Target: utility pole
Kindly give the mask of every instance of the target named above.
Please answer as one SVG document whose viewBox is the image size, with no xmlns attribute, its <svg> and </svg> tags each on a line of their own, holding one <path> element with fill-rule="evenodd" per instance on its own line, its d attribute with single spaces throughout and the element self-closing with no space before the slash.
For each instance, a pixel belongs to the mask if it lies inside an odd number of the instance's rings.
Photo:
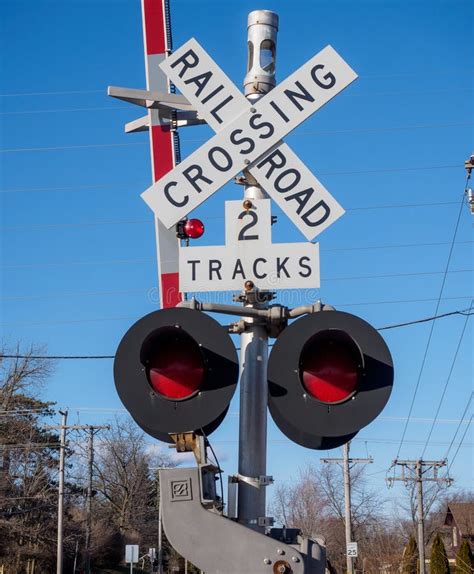
<svg viewBox="0 0 474 574">
<path fill-rule="evenodd" d="M 58 501 L 57 535 L 57 563 L 56 570 L 57 574 L 63 574 L 63 523 L 64 501 L 64 482 L 65 454 L 67 422 L 68 411 L 59 411 L 62 417 L 60 431 L 60 446 L 59 469 Z"/>
<path fill-rule="evenodd" d="M 453 480 L 447 477 L 438 477 L 438 470 L 446 465 L 446 460 L 436 461 L 425 461 L 421 459 L 415 460 L 401 460 L 395 459 L 391 466 L 395 468 L 400 467 L 401 471 L 400 476 L 387 477 L 389 484 L 395 481 L 403 481 L 407 486 L 409 482 L 416 482 L 417 498 L 417 523 L 418 539 L 419 561 L 419 574 L 426 574 L 425 561 L 424 517 L 423 494 L 423 482 L 427 481 L 436 482 L 444 482 L 450 485 Z"/>
<path fill-rule="evenodd" d="M 93 438 L 95 433 L 103 429 L 109 429 L 110 425 L 67 425 L 67 411 L 59 411 L 62 416 L 61 426 L 49 426 L 43 427 L 47 430 L 60 430 L 60 448 L 59 471 L 58 506 L 57 560 L 57 574 L 62 574 L 63 570 L 63 525 L 64 503 L 64 480 L 65 456 L 66 434 L 67 430 L 85 430 L 89 431 L 88 459 L 88 486 L 87 491 L 86 524 L 85 542 L 86 550 L 86 573 L 90 574 L 90 551 L 91 529 L 91 511 L 92 489 L 93 467 Z"/>
<path fill-rule="evenodd" d="M 86 558 L 85 561 L 85 568 L 86 574 L 91 574 L 91 553 L 90 549 L 91 541 L 92 511 L 92 497 L 93 475 L 94 447 L 93 445 L 94 435 L 101 430 L 111 428 L 107 425 L 103 426 L 86 425 L 78 430 L 86 429 L 89 433 L 88 446 L 88 480 L 87 495 L 86 518 L 85 547 Z"/>
<path fill-rule="evenodd" d="M 321 459 L 322 462 L 328 464 L 342 464 L 343 471 L 344 485 L 345 513 L 345 527 L 346 549 L 346 566 L 348 574 L 354 574 L 354 557 L 349 555 L 348 550 L 349 543 L 353 541 L 352 530 L 351 501 L 351 486 L 350 473 L 351 465 L 356 464 L 368 464 L 373 462 L 372 458 L 349 458 L 350 442 L 346 442 L 343 447 L 343 458 L 325 458 Z"/>
</svg>

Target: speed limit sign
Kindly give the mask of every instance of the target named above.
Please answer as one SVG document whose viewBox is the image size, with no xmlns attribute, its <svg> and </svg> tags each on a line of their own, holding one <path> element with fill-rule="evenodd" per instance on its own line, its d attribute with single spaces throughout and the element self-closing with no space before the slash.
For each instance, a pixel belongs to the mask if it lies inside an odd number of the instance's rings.
<svg viewBox="0 0 474 574">
<path fill-rule="evenodd" d="M 355 557 L 354 558 L 358 556 L 358 547 L 357 542 L 350 542 L 348 543 L 347 544 L 347 556 L 351 557 Z"/>
</svg>

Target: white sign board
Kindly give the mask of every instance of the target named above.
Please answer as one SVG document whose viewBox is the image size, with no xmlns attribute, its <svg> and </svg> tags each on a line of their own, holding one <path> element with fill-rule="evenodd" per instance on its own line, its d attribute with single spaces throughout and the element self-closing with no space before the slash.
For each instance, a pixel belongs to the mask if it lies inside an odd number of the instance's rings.
<svg viewBox="0 0 474 574">
<path fill-rule="evenodd" d="M 358 546 L 357 542 L 348 542 L 347 545 L 347 556 L 356 558 L 357 556 L 358 558 Z"/>
<path fill-rule="evenodd" d="M 166 227 L 171 227 L 241 171 L 247 168 L 308 239 L 310 240 L 344 213 L 342 208 L 281 139 L 356 79 L 357 75 L 329 45 L 252 106 L 197 43 L 193 38 L 163 62 L 162 67 L 199 112 L 218 133 L 205 144 L 141 195 Z"/>
<path fill-rule="evenodd" d="M 242 290 L 245 281 L 252 280 L 258 289 L 316 288 L 320 285 L 319 264 L 319 245 L 310 243 L 271 244 L 271 201 L 266 200 L 252 200 L 252 208 L 244 210 L 242 201 L 226 201 L 226 246 L 181 247 L 179 264 L 180 284 L 183 291 L 188 292 L 221 291 L 226 290 Z"/>
<path fill-rule="evenodd" d="M 130 563 L 137 563 L 139 559 L 139 545 L 126 545 L 125 550 L 125 562 Z"/>
</svg>

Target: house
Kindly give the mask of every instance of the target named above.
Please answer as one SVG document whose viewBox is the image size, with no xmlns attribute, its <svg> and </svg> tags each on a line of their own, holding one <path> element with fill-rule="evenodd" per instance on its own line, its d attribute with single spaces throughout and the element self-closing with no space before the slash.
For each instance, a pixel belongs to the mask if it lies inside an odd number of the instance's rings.
<svg viewBox="0 0 474 574">
<path fill-rule="evenodd" d="M 463 539 L 467 539 L 471 544 L 474 544 L 474 502 L 454 502 L 448 504 L 447 510 L 444 522 L 444 526 L 450 529 L 450 537 L 446 537 L 447 547 L 455 556 L 461 544 Z"/>
</svg>

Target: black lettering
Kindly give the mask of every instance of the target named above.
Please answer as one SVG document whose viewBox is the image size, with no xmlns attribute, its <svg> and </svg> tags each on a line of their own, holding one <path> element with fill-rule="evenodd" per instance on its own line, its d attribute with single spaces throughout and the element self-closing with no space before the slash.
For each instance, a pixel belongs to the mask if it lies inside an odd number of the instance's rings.
<svg viewBox="0 0 474 574">
<path fill-rule="evenodd" d="M 305 278 L 309 277 L 312 273 L 312 268 L 308 265 L 304 263 L 306 262 L 310 263 L 310 258 L 306 256 L 304 256 L 299 259 L 299 263 L 300 267 L 306 270 L 305 272 L 300 271 L 298 272 L 301 277 Z"/>
<path fill-rule="evenodd" d="M 287 263 L 289 259 L 289 257 L 285 257 L 282 262 L 279 257 L 277 257 L 277 276 L 279 279 L 281 275 L 281 271 L 284 271 L 287 277 L 290 278 L 288 271 L 285 266 Z"/>
<path fill-rule="evenodd" d="M 274 127 L 271 123 L 266 121 L 258 123 L 254 120 L 261 118 L 262 114 L 257 113 L 252 115 L 249 120 L 249 124 L 253 129 L 258 130 L 261 128 L 266 128 L 268 131 L 265 133 L 259 134 L 259 139 L 266 139 L 272 136 L 274 132 Z"/>
<path fill-rule="evenodd" d="M 328 205 L 322 199 L 314 206 L 304 214 L 301 218 L 308 226 L 313 227 L 317 226 L 323 223 L 329 217 L 330 213 L 330 209 Z M 316 212 L 320 207 L 325 211 L 317 221 L 310 221 L 309 216 Z"/>
<path fill-rule="evenodd" d="M 198 179 L 208 184 L 212 184 L 213 181 L 204 176 L 201 166 L 193 164 L 187 168 L 183 171 L 183 175 L 199 194 L 202 190 L 202 189 L 196 182 Z M 191 170 L 195 170 L 195 174 L 191 174 Z"/>
<path fill-rule="evenodd" d="M 216 274 L 219 280 L 223 280 L 221 275 L 220 270 L 222 266 L 222 262 L 218 260 L 215 260 L 211 259 L 210 261 L 209 259 L 209 280 L 212 281 L 213 277 L 213 273 L 217 273 Z"/>
<path fill-rule="evenodd" d="M 255 144 L 252 139 L 248 137 L 244 137 L 240 139 L 237 139 L 237 135 L 241 134 L 244 131 L 241 129 L 237 129 L 230 133 L 230 140 L 234 145 L 238 145 L 242 143 L 248 143 L 249 147 L 242 149 L 238 152 L 241 154 L 247 154 L 252 152 L 255 148 Z"/>
<path fill-rule="evenodd" d="M 182 68 L 179 72 L 179 77 L 182 78 L 185 73 L 187 69 L 196 67 L 200 60 L 196 53 L 191 49 L 190 49 L 172 64 L 171 63 L 171 68 L 175 68 L 178 64 L 183 64 Z M 187 60 L 191 57 L 191 61 Z"/>
<path fill-rule="evenodd" d="M 246 210 L 239 214 L 238 219 L 242 221 L 244 217 L 250 217 L 250 222 L 243 226 L 238 235 L 238 241 L 245 240 L 259 240 L 259 234 L 249 235 L 245 235 L 246 232 L 253 227 L 258 224 L 258 214 L 254 211 Z"/>
<path fill-rule="evenodd" d="M 289 119 L 274 101 L 273 100 L 269 102 L 270 104 L 277 112 L 283 119 L 287 124 L 289 121 Z"/>
<path fill-rule="evenodd" d="M 308 188 L 308 189 L 296 192 L 293 195 L 285 196 L 285 200 L 288 201 L 294 200 L 298 203 L 297 214 L 300 214 L 303 209 L 305 208 L 306 204 L 312 196 L 314 192 L 314 188 Z"/>
<path fill-rule="evenodd" d="M 233 163 L 232 159 L 230 155 L 223 147 L 215 146 L 209 150 L 208 154 L 208 158 L 213 167 L 222 172 L 225 172 L 232 168 Z M 216 161 L 215 156 L 218 153 L 222 155 L 226 162 L 226 165 L 221 165 Z"/>
<path fill-rule="evenodd" d="M 222 123 L 223 119 L 218 116 L 217 111 L 219 110 L 223 107 L 234 98 L 231 94 L 228 97 L 221 102 L 214 108 L 210 111 L 210 112 L 216 120 L 220 123 Z"/>
<path fill-rule="evenodd" d="M 262 279 L 266 277 L 267 273 L 258 274 L 257 267 L 258 263 L 262 262 L 263 263 L 267 263 L 267 259 L 261 257 L 256 259 L 255 260 L 253 264 L 253 275 L 258 279 Z"/>
<path fill-rule="evenodd" d="M 187 263 L 192 265 L 192 281 L 195 281 L 196 279 L 196 265 L 202 261 L 198 260 L 188 260 Z"/>
<path fill-rule="evenodd" d="M 216 88 L 209 94 L 206 97 L 201 100 L 201 103 L 207 103 L 207 102 L 224 88 L 225 87 L 221 84 Z"/>
<path fill-rule="evenodd" d="M 189 79 L 184 82 L 186 84 L 194 83 L 197 87 L 195 94 L 196 97 L 198 97 L 209 81 L 212 77 L 212 72 L 208 71 L 193 77 Z"/>
<path fill-rule="evenodd" d="M 233 273 L 232 278 L 233 279 L 235 279 L 236 275 L 239 274 L 241 275 L 244 280 L 246 279 L 242 264 L 240 259 L 237 259 L 235 264 Z"/>
<path fill-rule="evenodd" d="M 185 206 L 188 202 L 189 198 L 189 196 L 185 195 L 182 201 L 180 202 L 173 198 L 170 193 L 170 188 L 174 187 L 179 184 L 175 181 L 170 181 L 164 188 L 164 194 L 166 198 L 170 203 L 176 207 L 181 207 Z"/>
<path fill-rule="evenodd" d="M 280 168 L 286 165 L 286 158 L 283 154 L 279 149 L 275 149 L 275 150 L 266 156 L 263 161 L 256 165 L 258 169 L 262 168 L 265 164 L 269 163 L 270 167 L 268 171 L 264 177 L 268 179 L 276 168 Z M 278 158 L 281 161 L 278 163 L 274 160 Z"/>
<path fill-rule="evenodd" d="M 275 180 L 274 185 L 275 188 L 278 192 L 283 193 L 287 192 L 294 188 L 301 180 L 301 175 L 299 171 L 294 168 L 290 168 L 279 174 Z M 284 187 L 281 185 L 282 179 L 289 175 L 290 175 L 290 182 Z M 295 178 L 292 181 L 291 175 Z"/>
<path fill-rule="evenodd" d="M 289 99 L 297 108 L 300 111 L 304 110 L 302 104 L 296 99 L 301 99 L 306 101 L 313 102 L 315 101 L 314 97 L 306 90 L 299 81 L 295 81 L 295 86 L 299 88 L 300 92 L 296 92 L 291 90 L 284 90 L 284 93 Z"/>
<path fill-rule="evenodd" d="M 311 73 L 312 78 L 316 84 L 320 87 L 324 89 L 329 89 L 333 87 L 336 83 L 336 79 L 334 75 L 330 72 L 329 72 L 322 78 L 328 82 L 323 84 L 317 76 L 317 71 L 324 68 L 324 64 L 317 64 L 312 68 Z"/>
</svg>

